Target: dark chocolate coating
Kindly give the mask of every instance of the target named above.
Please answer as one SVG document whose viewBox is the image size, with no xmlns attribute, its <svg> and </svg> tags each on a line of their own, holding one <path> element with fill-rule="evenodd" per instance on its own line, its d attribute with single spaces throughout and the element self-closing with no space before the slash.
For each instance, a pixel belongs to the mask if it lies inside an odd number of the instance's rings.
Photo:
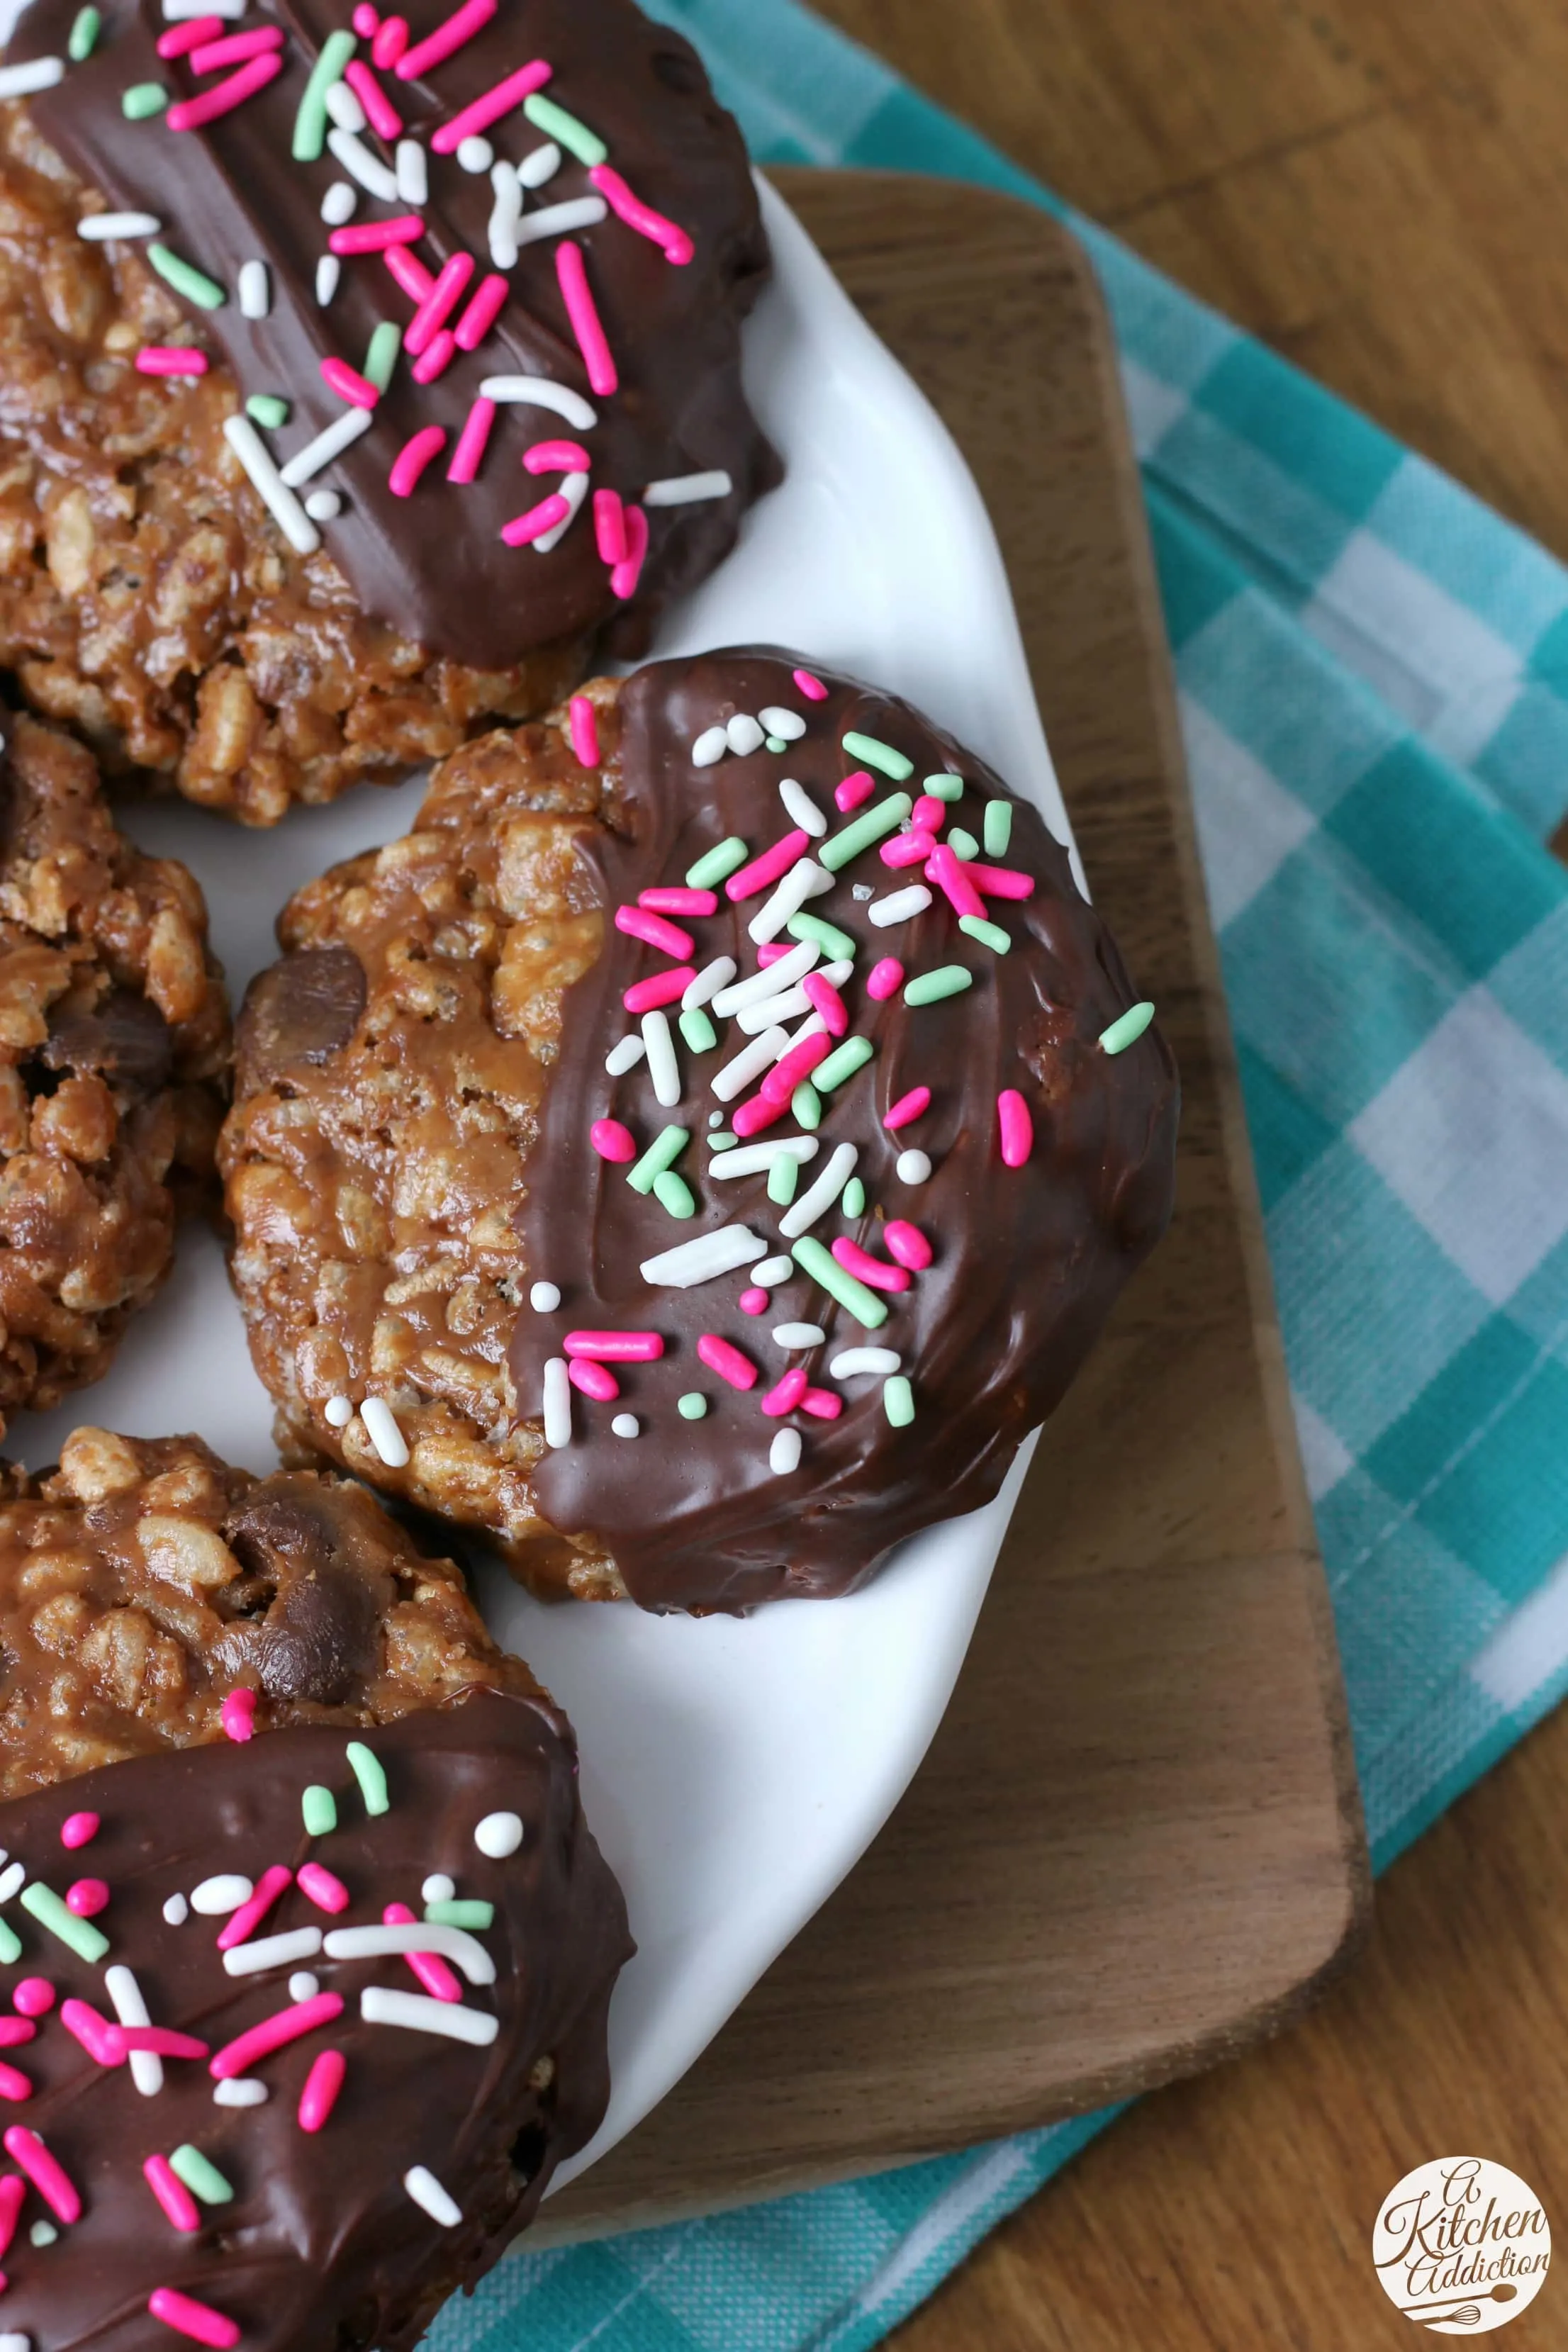
<svg viewBox="0 0 1568 2352">
<path fill-rule="evenodd" d="M 740 325 L 766 277 L 769 257 L 742 143 L 689 43 L 624 0 L 506 0 L 484 30 L 421 81 L 378 76 L 407 129 L 424 142 L 452 114 L 535 57 L 554 68 L 545 94 L 587 122 L 637 195 L 690 234 L 696 255 L 683 267 L 614 215 L 575 235 L 621 380 L 616 394 L 593 395 L 557 284 L 554 237 L 524 247 L 510 278 L 513 293 L 486 339 L 426 386 L 414 382 L 405 353 L 365 436 L 309 486 L 342 488 L 347 503 L 322 538 L 363 609 L 416 644 L 479 669 L 508 667 L 532 647 L 615 621 L 614 644 L 638 650 L 658 611 L 710 572 L 731 547 L 744 507 L 777 478 L 777 463 L 748 413 L 740 382 Z M 156 0 L 102 0 L 103 26 L 92 56 L 29 103 L 43 135 L 113 209 L 148 210 L 163 222 L 163 242 L 228 289 L 222 310 L 190 309 L 192 341 L 221 351 L 245 397 L 279 392 L 293 404 L 289 425 L 267 438 L 280 464 L 344 411 L 318 372 L 325 356 L 360 367 L 378 321 L 409 322 L 415 310 L 377 255 L 344 258 L 339 290 L 324 310 L 314 299 L 315 264 L 329 249 L 321 198 L 344 173 L 329 150 L 317 163 L 290 161 L 291 129 L 310 68 L 328 33 L 347 27 L 351 10 L 337 0 L 268 0 L 247 13 L 285 28 L 285 69 L 259 94 L 199 131 L 172 132 L 163 118 L 127 122 L 120 100 L 127 86 L 157 81 L 181 99 L 215 85 L 155 52 L 163 20 Z M 648 481 L 722 467 L 734 486 L 724 499 L 650 512 L 651 546 L 635 604 L 618 606 L 596 546 L 591 501 L 550 555 L 502 543 L 500 527 L 554 490 L 559 476 L 530 476 L 519 461 L 535 442 L 582 439 L 592 459 L 592 485 L 637 500 Z M 536 405 L 501 408 L 477 482 L 454 487 L 444 473 L 482 380 L 515 373 L 546 376 L 592 400 L 599 422 L 584 436 Z M 432 153 L 426 236 L 412 250 L 432 273 L 460 249 L 477 260 L 464 302 L 488 274 L 491 182 Z M 79 0 L 34 0 L 5 52 L 12 62 L 64 51 Z M 407 499 L 387 488 L 391 462 L 412 435 L 432 423 L 447 428 L 447 446 Z M 273 279 L 270 315 L 254 323 L 241 317 L 235 283 L 242 262 L 265 259 Z M 486 132 L 500 156 L 519 161 L 545 140 L 517 110 Z M 595 194 L 584 166 L 569 156 L 528 209 Z M 416 43 L 452 13 L 447 0 L 411 0 L 405 10 Z M 390 218 L 414 208 L 361 194 L 356 223 Z M 369 131 L 363 141 L 384 163 L 391 152 Z"/>
<path fill-rule="evenodd" d="M 570 1328 L 630 1328 L 666 1335 L 661 1361 L 617 1368 L 621 1406 L 574 1400 L 574 1443 L 543 1454 L 531 1475 L 542 1515 L 562 1532 L 595 1537 L 639 1603 L 655 1609 L 736 1609 L 775 1597 L 847 1592 L 904 1536 L 991 1499 L 1023 1439 L 1058 1403 L 1129 1276 L 1164 1230 L 1172 1204 L 1178 1090 L 1173 1057 L 1155 1029 L 1114 1058 L 1097 1041 L 1137 997 L 1114 943 L 1036 810 L 906 702 L 843 677 L 816 704 L 793 684 L 794 656 L 746 649 L 646 667 L 621 689 L 611 824 L 580 844 L 605 911 L 605 950 L 563 1000 L 560 1056 L 519 1223 L 529 1278 L 561 1286 L 559 1313 L 520 1312 L 510 1358 L 521 1412 L 538 1412 L 543 1366 Z M 912 795 L 927 774 L 959 772 L 967 789 L 949 818 L 979 833 L 984 798 L 1014 801 L 1012 846 L 1000 863 L 1037 877 L 1031 898 L 986 904 L 1014 942 L 1004 956 L 962 934 L 944 898 L 896 930 L 872 927 L 855 885 L 886 895 L 921 877 L 863 851 L 807 908 L 856 938 L 861 957 L 845 990 L 852 1033 L 873 1040 L 877 1057 L 829 1098 L 818 1157 L 801 1173 L 803 1193 L 839 1140 L 857 1143 L 868 1211 L 853 1222 L 835 1209 L 812 1230 L 825 1246 L 842 1233 L 881 1257 L 883 1220 L 913 1221 L 934 1245 L 935 1260 L 870 1332 L 798 1272 L 754 1318 L 738 1310 L 744 1273 L 684 1289 L 649 1286 L 640 1263 L 719 1226 L 742 1222 L 786 1254 L 763 1174 L 712 1182 L 705 1147 L 711 1074 L 746 1042 L 731 1024 L 710 1054 L 677 1047 L 686 1088 L 679 1109 L 658 1106 L 645 1062 L 617 1082 L 605 1075 L 605 1051 L 632 1026 L 621 993 L 668 961 L 614 929 L 613 909 L 650 886 L 679 884 L 700 855 L 735 835 L 755 854 L 790 830 L 778 780 L 794 776 L 837 830 L 834 788 L 860 763 L 841 748 L 850 730 L 879 739 L 913 760 Z M 822 1386 L 839 1349 L 867 1344 L 893 1348 L 914 1387 L 916 1419 L 901 1430 L 888 1422 L 879 1378 L 847 1378 L 838 1420 L 790 1415 L 805 1445 L 798 1470 L 775 1475 L 760 1398 L 795 1362 Z M 679 1223 L 593 1150 L 590 1124 L 613 1111 L 645 1146 L 671 1121 L 692 1130 L 678 1167 L 699 1197 L 698 1215 Z M 800 712 L 808 730 L 782 755 L 763 750 L 698 770 L 690 747 L 714 722 L 774 704 Z M 868 997 L 865 975 L 888 954 L 915 973 L 958 961 L 977 975 L 968 992 L 921 1008 Z M 718 915 L 689 920 L 699 967 L 721 953 L 757 968 L 746 927 L 763 898 L 731 905 L 721 886 Z M 1026 1097 L 1036 1129 L 1031 1159 L 1012 1170 L 998 1156 L 996 1097 L 1012 1087 Z M 729 1339 L 761 1369 L 757 1388 L 740 1394 L 701 1365 L 695 1343 L 706 1332 Z M 786 1358 L 769 1335 L 784 1320 L 820 1324 L 826 1344 Z M 881 1124 L 889 1107 L 921 1083 L 934 1097 L 924 1117 L 895 1135 Z M 902 1183 L 895 1161 L 911 1145 L 931 1156 L 930 1181 Z M 616 1440 L 607 1423 L 622 1408 L 647 1417 L 639 1442 Z M 710 1401 L 705 1420 L 679 1420 L 676 1397 L 696 1388 Z M 799 1132 L 787 1115 L 761 1142 Z"/>
<path fill-rule="evenodd" d="M 40 2352 L 132 2352 L 174 2337 L 147 2315 L 151 2290 L 174 2286 L 237 2322 L 245 2352 L 400 2352 L 416 2342 L 446 2293 L 474 2282 L 532 2214 L 554 2168 L 596 2129 L 608 2098 L 605 2012 L 616 1973 L 631 1950 L 622 1898 L 581 1817 L 570 1727 L 549 1704 L 481 1692 L 361 1735 L 386 1768 L 391 1808 L 370 1819 L 345 1758 L 342 1725 L 300 1727 L 112 1765 L 0 1807 L 0 1843 L 58 1892 L 85 1874 L 107 1881 L 112 1899 L 94 1922 L 111 1942 L 104 1962 L 89 1966 L 11 1904 L 24 1954 L 0 1975 L 0 1991 L 37 1973 L 110 2018 L 103 1969 L 121 1961 L 132 1969 L 153 2020 L 219 2047 L 289 2002 L 289 1974 L 304 1967 L 345 2000 L 342 2016 L 248 2068 L 271 2092 L 260 2107 L 217 2106 L 207 2061 L 165 2057 L 163 2092 L 141 2095 L 125 2067 L 96 2064 L 51 2011 L 30 2042 L 3 2052 L 36 2085 L 4 2118 L 38 2132 L 82 2195 L 83 2217 L 42 2249 L 27 2234 L 47 2208 L 32 2189 L 5 2258 L 5 2327 L 27 2334 Z M 421 1912 L 420 1884 L 434 1870 L 496 1906 L 493 1926 L 477 1936 L 499 1971 L 493 1987 L 463 1986 L 464 2003 L 500 2015 L 500 2032 L 487 2049 L 359 2018 L 360 1990 L 374 1983 L 420 1993 L 405 1958 L 310 1959 L 230 1979 L 216 1945 L 225 1920 L 194 1914 L 176 1927 L 162 1918 L 164 1899 L 219 1872 L 261 1873 L 315 1858 L 348 1887 L 352 1905 L 334 1919 L 291 1887 L 256 1932 L 379 1923 L 388 1901 Z M 190 2143 L 214 2162 L 236 2192 L 230 2204 L 202 2206 L 199 2231 L 176 2231 L 142 2176 L 143 2158 Z M 296 2121 L 300 2089 L 315 2057 L 331 2046 L 348 2061 L 343 2087 L 325 2127 L 308 2135 Z M 462 2209 L 463 2222 L 446 2231 L 412 2200 L 402 2179 L 425 2164 Z M 522 1847 L 506 1861 L 487 1860 L 472 1841 L 477 1822 L 501 1808 L 523 1818 Z M 334 1790 L 340 1827 L 314 1840 L 302 1832 L 300 1796 L 310 1782 Z M 73 1853 L 59 1843 L 60 1823 L 80 1810 L 100 1814 L 98 1836 Z"/>
</svg>

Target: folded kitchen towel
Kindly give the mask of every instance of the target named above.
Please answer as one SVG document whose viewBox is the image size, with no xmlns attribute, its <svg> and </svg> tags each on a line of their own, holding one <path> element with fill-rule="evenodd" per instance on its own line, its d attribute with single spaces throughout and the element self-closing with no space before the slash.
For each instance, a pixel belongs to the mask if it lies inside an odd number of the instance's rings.
<svg viewBox="0 0 1568 2352">
<path fill-rule="evenodd" d="M 1437 471 L 1078 218 L 1112 310 L 1174 652 L 1207 879 L 1238 1047 L 1303 1448 L 1331 1583 L 1374 1861 L 1384 1864 L 1553 1703 L 1568 1684 L 1568 883 L 1545 845 L 1568 811 L 1568 571 Z M 582 2249 L 513 2256 L 436 2323 L 435 2352 L 845 2352 L 874 2343 L 1108 2119 L 1102 2115 L 853 2184 Z M 1044 189 L 792 0 L 643 0 L 696 41 L 759 160 L 906 168 L 970 179 L 1062 211 Z"/>
</svg>

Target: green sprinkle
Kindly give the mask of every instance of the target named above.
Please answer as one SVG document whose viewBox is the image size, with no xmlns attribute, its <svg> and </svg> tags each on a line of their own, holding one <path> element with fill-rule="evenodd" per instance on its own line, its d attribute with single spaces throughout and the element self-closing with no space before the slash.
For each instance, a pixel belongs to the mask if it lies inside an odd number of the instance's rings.
<svg viewBox="0 0 1568 2352">
<path fill-rule="evenodd" d="M 487 1930 L 493 1925 L 494 1906 L 489 1901 L 460 1898 L 431 1902 L 425 1906 L 424 1918 L 428 1923 L 447 1926 L 468 1930 Z"/>
<path fill-rule="evenodd" d="M 711 1050 L 718 1045 L 718 1035 L 711 1020 L 704 1007 L 695 1007 L 679 1014 L 679 1024 L 683 1040 L 690 1050 L 697 1053 Z"/>
<path fill-rule="evenodd" d="M 983 821 L 984 845 L 987 856 L 1001 857 L 1007 854 L 1010 845 L 1014 812 L 1012 803 L 994 798 L 986 803 Z"/>
<path fill-rule="evenodd" d="M 852 1176 L 846 1185 L 840 1199 L 840 1206 L 844 1214 L 855 1220 L 864 1215 L 866 1207 L 866 1193 L 864 1184 L 859 1176 Z"/>
<path fill-rule="evenodd" d="M 1011 942 L 1008 933 L 1001 927 L 983 918 L 963 916 L 959 919 L 959 929 L 968 936 L 990 947 L 999 955 L 1009 952 Z"/>
<path fill-rule="evenodd" d="M 32 2223 L 29 2232 L 29 2242 L 36 2247 L 42 2248 L 53 2243 L 58 2240 L 58 2232 L 55 2225 L 44 2219 Z"/>
<path fill-rule="evenodd" d="M 168 94 L 162 85 L 154 83 L 140 83 L 129 87 L 123 91 L 121 103 L 123 118 L 134 121 L 142 121 L 163 112 L 169 103 Z"/>
<path fill-rule="evenodd" d="M 792 1255 L 804 1272 L 868 1329 L 879 1328 L 887 1320 L 888 1309 L 876 1295 L 841 1266 L 820 1242 L 808 1234 L 792 1244 Z"/>
<path fill-rule="evenodd" d="M 819 862 L 834 872 L 892 832 L 910 814 L 912 804 L 910 795 L 902 792 L 889 796 L 823 842 L 815 854 Z"/>
<path fill-rule="evenodd" d="M 833 1092 L 872 1059 L 875 1049 L 871 1040 L 859 1036 L 849 1036 L 818 1066 L 812 1074 L 812 1083 L 820 1094 Z"/>
<path fill-rule="evenodd" d="M 363 1742 L 353 1741 L 346 1745 L 345 1756 L 359 1786 L 368 1815 L 378 1816 L 390 1810 L 384 1769 L 376 1755 Z"/>
<path fill-rule="evenodd" d="M 882 1400 L 888 1421 L 895 1427 L 907 1427 L 915 1418 L 915 1405 L 910 1383 L 906 1375 L 895 1374 L 886 1380 L 883 1386 Z"/>
<path fill-rule="evenodd" d="M 786 739 L 771 736 L 764 738 L 765 750 L 776 755 L 785 752 L 789 747 Z"/>
<path fill-rule="evenodd" d="M 652 1180 L 653 1195 L 668 1214 L 679 1220 L 688 1220 L 696 1213 L 697 1204 L 695 1197 L 684 1179 L 671 1169 L 666 1169 L 657 1173 Z"/>
<path fill-rule="evenodd" d="M 362 371 L 365 378 L 384 393 L 388 389 L 402 346 L 403 335 L 401 328 L 392 321 L 384 320 L 378 324 L 372 334 Z"/>
<path fill-rule="evenodd" d="M 691 1391 L 682 1394 L 678 1401 L 678 1410 L 681 1417 L 689 1421 L 700 1421 L 705 1417 L 709 1410 L 706 1397 L 700 1392 Z"/>
<path fill-rule="evenodd" d="M 89 1921 L 76 1916 L 58 1895 L 39 1881 L 32 1881 L 22 1889 L 19 1898 L 22 1906 L 43 1927 L 89 1963 L 100 1961 L 110 1950 L 110 1939 Z"/>
<path fill-rule="evenodd" d="M 722 1152 L 734 1149 L 740 1139 L 731 1130 L 719 1129 L 710 1130 L 706 1139 L 710 1150 L 716 1152 Z"/>
<path fill-rule="evenodd" d="M 609 152 L 604 142 L 577 118 L 548 98 L 538 92 L 530 94 L 523 101 L 523 110 L 528 120 L 587 166 L 605 163 Z"/>
<path fill-rule="evenodd" d="M 101 27 L 101 16 L 99 8 L 89 5 L 79 9 L 73 22 L 68 39 L 68 55 L 72 62 L 80 63 L 89 57 L 95 47 Z"/>
<path fill-rule="evenodd" d="M 769 1200 L 776 1205 L 786 1206 L 795 1199 L 799 1175 L 799 1162 L 792 1157 L 781 1157 L 773 1161 L 768 1171 L 767 1192 Z"/>
<path fill-rule="evenodd" d="M 922 789 L 925 793 L 946 802 L 955 802 L 962 798 L 964 788 L 963 777 L 953 773 L 944 772 L 929 776 L 922 780 Z"/>
<path fill-rule="evenodd" d="M 968 967 L 954 964 L 942 967 L 917 976 L 907 983 L 903 991 L 904 1002 L 912 1006 L 921 1006 L 940 1001 L 963 992 L 972 986 L 974 975 Z M 820 1083 L 821 1071 L 816 1074 Z"/>
<path fill-rule="evenodd" d="M 700 857 L 688 870 L 685 877 L 687 887 L 712 888 L 739 869 L 747 860 L 749 853 L 746 843 L 740 836 L 731 836 Z"/>
<path fill-rule="evenodd" d="M 289 403 L 280 395 L 262 394 L 249 396 L 246 402 L 246 414 L 257 424 L 265 429 L 278 430 L 287 424 L 289 413 Z"/>
<path fill-rule="evenodd" d="M 1156 1009 L 1152 1002 L 1142 1001 L 1131 1007 L 1100 1034 L 1098 1042 L 1101 1049 L 1109 1055 L 1118 1055 L 1138 1040 L 1152 1024 Z"/>
<path fill-rule="evenodd" d="M 963 827 L 952 826 L 949 828 L 946 838 L 956 856 L 964 861 L 970 861 L 978 856 L 980 845 L 974 835 Z"/>
<path fill-rule="evenodd" d="M 0 1964 L 10 1966 L 21 1958 L 22 1943 L 7 1921 L 0 1920 Z"/>
<path fill-rule="evenodd" d="M 326 99 L 328 90 L 342 79 L 347 65 L 353 58 L 357 45 L 353 34 L 340 29 L 331 33 L 322 45 L 300 100 L 292 131 L 291 154 L 296 163 L 320 161 L 325 143 L 327 122 Z"/>
<path fill-rule="evenodd" d="M 302 1791 L 301 1807 L 304 1829 L 310 1837 L 319 1837 L 331 1833 L 337 1828 L 337 1811 L 335 1798 L 331 1790 L 321 1784 L 310 1784 Z"/>
<path fill-rule="evenodd" d="M 208 2205 L 219 2205 L 233 2201 L 234 2192 L 232 2186 L 208 2158 L 194 2146 L 186 2143 L 175 2149 L 168 2159 L 170 2168 L 192 2193 Z"/>
<path fill-rule="evenodd" d="M 819 917 L 803 912 L 789 918 L 786 927 L 791 936 L 800 940 L 814 940 L 833 959 L 854 958 L 858 944 L 853 937 Z"/>
<path fill-rule="evenodd" d="M 807 1079 L 797 1086 L 792 1097 L 791 1111 L 797 1123 L 808 1130 L 815 1130 L 820 1126 L 823 1116 L 823 1104 L 815 1086 Z"/>
<path fill-rule="evenodd" d="M 913 763 L 909 758 L 879 740 L 856 731 L 849 731 L 842 739 L 844 751 L 853 759 L 878 769 L 897 782 L 902 782 L 913 773 Z"/>
<path fill-rule="evenodd" d="M 653 1191 L 656 1178 L 672 1166 L 689 1141 L 689 1130 L 670 1123 L 665 1127 L 660 1134 L 628 1171 L 626 1181 L 634 1189 L 646 1195 Z"/>
<path fill-rule="evenodd" d="M 156 271 L 174 289 L 197 307 L 214 310 L 223 307 L 226 299 L 225 289 L 203 272 L 162 244 L 154 242 L 146 247 L 147 259 Z"/>
</svg>

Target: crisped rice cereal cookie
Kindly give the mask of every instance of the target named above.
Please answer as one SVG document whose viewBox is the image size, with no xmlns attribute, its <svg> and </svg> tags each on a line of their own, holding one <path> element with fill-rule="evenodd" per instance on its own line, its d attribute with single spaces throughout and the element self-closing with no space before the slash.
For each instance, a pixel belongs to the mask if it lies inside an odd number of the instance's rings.
<svg viewBox="0 0 1568 2352">
<path fill-rule="evenodd" d="M 207 1193 L 227 1073 L 230 1029 L 220 970 L 206 948 L 206 914 L 199 887 L 181 864 L 142 855 L 115 827 L 86 748 L 31 719 L 0 712 L 8 738 L 0 752 L 0 1427 L 20 1407 L 48 1408 L 105 1371 L 130 1318 L 152 1297 L 172 1265 L 176 1212 Z"/>
<path fill-rule="evenodd" d="M 317 0 L 261 22 L 193 32 L 132 0 L 103 0 L 85 57 L 77 0 L 34 0 L 1 68 L 0 203 L 0 648 L 35 707 L 83 732 L 112 768 L 132 767 L 251 824 L 449 752 L 480 723 L 542 711 L 582 675 L 594 649 L 637 654 L 663 606 L 706 576 L 732 546 L 742 510 L 779 471 L 744 403 L 740 328 L 768 273 L 768 250 L 742 142 L 689 43 L 624 0 L 531 0 L 528 9 L 412 0 L 405 16 Z"/>
<path fill-rule="evenodd" d="M 701 1611 L 852 1589 L 904 1535 L 994 1496 L 1022 1439 L 1056 1404 L 1171 1208 L 1177 1092 L 1173 1065 L 1109 936 L 1035 809 L 905 702 L 771 652 L 740 651 L 650 666 L 619 687 L 602 682 L 547 722 L 472 744 L 440 769 L 414 833 L 301 890 L 279 922 L 285 958 L 254 984 L 239 1024 L 237 1102 L 219 1147 L 252 1352 L 289 1444 L 489 1535 L 535 1590 Z"/>
<path fill-rule="evenodd" d="M 472 2284 L 531 2216 L 556 2166 L 596 2130 L 608 2097 L 606 2007 L 629 1945 L 623 1898 L 582 1817 L 572 1728 L 521 1662 L 494 1649 L 449 1562 L 425 1559 L 366 1493 L 344 1481 L 294 1473 L 258 1480 L 223 1465 L 195 1438 L 142 1442 L 82 1428 L 43 1477 L 0 1470 L 0 1759 L 8 1797 L 0 1806 L 0 2018 L 11 2167 L 0 2189 L 7 2329 L 39 2347 L 89 2343 L 121 2352 L 182 2336 L 225 2352 L 408 2352 L 447 2293 Z"/>
</svg>

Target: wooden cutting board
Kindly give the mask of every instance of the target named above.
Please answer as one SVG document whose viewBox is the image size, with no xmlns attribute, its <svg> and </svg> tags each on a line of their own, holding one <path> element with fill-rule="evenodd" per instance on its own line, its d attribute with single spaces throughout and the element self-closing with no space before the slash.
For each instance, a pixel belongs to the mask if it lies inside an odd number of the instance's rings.
<svg viewBox="0 0 1568 2352">
<path fill-rule="evenodd" d="M 1259 1213 L 1200 870 L 1145 524 L 1105 320 L 1087 260 L 1066 230 L 1015 200 L 949 184 L 872 173 L 782 172 L 778 184 L 867 317 L 941 411 L 977 477 L 1003 545 L 1046 726 L 1093 889 L 1177 1054 L 1184 1087 L 1177 1211 L 1169 1236 L 1126 1296 L 1088 1370 L 1045 1433 L 952 1703 L 922 1769 L 879 1841 L 662 2105 L 627 2141 L 547 2207 L 531 2244 L 627 2228 L 880 2167 L 1088 2109 L 1209 2064 L 1293 2018 L 1354 1944 L 1369 1916 L 1369 1879 L 1328 1599 L 1295 1445 Z"/>
</svg>

